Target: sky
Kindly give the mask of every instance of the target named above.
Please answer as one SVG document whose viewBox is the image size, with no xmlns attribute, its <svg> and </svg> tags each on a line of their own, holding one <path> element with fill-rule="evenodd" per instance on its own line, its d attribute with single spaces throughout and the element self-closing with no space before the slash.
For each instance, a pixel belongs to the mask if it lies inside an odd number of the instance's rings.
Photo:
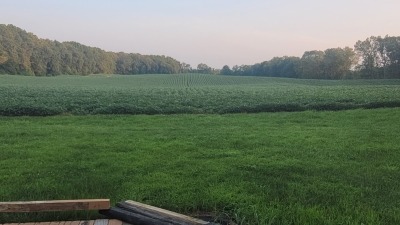
<svg viewBox="0 0 400 225">
<path fill-rule="evenodd" d="M 265 61 L 277 56 L 301 56 L 306 51 L 342 47 L 353 47 L 356 42 L 371 36 L 400 36 L 400 0 L 229 0 L 0 0 L 0 23 L 15 25 L 42 38 L 61 41 L 74 41 L 109 51 L 170 56 L 195 68 L 200 62 L 219 69 L 224 65 L 247 65 Z"/>
</svg>

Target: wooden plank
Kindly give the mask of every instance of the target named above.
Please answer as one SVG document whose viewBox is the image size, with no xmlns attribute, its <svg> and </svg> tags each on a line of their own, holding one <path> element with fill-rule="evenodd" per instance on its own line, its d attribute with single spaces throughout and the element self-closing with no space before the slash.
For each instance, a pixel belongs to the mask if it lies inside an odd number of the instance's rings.
<svg viewBox="0 0 400 225">
<path fill-rule="evenodd" d="M 97 219 L 96 221 L 95 219 L 94 225 L 108 225 L 108 221 L 110 220 L 106 219 Z"/>
<path fill-rule="evenodd" d="M 22 225 L 35 225 L 35 223 L 33 222 L 31 223 L 25 223 Z M 21 224 L 20 223 L 20 225 L 21 225 Z"/>
<path fill-rule="evenodd" d="M 81 221 L 80 220 L 79 225 L 94 225 L 94 220 L 83 220 L 85 221 Z"/>
<path fill-rule="evenodd" d="M 108 225 L 122 225 L 122 221 L 114 219 L 110 219 Z"/>
<path fill-rule="evenodd" d="M 65 220 L 64 225 L 71 225 L 72 221 L 66 221 Z M 37 225 L 37 224 L 36 223 L 36 225 Z"/>
<path fill-rule="evenodd" d="M 211 225 L 212 223 L 191 217 L 170 211 L 144 204 L 130 201 L 123 202 L 117 203 L 117 207 L 113 207 L 108 210 L 99 210 L 100 213 L 109 217 L 121 220 L 125 222 L 133 224 L 148 225 L 200 225 Z"/>
<path fill-rule="evenodd" d="M 82 199 L 80 200 L 64 200 L 42 201 L 37 201 L 15 202 L 0 202 L 0 212 L 28 212 L 49 211 L 57 211 L 80 210 L 93 210 L 110 209 L 110 199 Z"/>
<path fill-rule="evenodd" d="M 115 207 L 110 208 L 112 209 L 106 210 L 100 210 L 99 212 L 102 214 L 107 216 L 111 218 L 116 218 L 130 224 L 147 225 L 176 225 L 176 223 L 172 223 L 168 221 L 164 221 L 160 220 L 157 218 L 148 217 L 147 215 L 144 215 L 132 212 L 129 211 L 121 208 Z M 190 224 L 185 224 L 188 225 Z"/>
<path fill-rule="evenodd" d="M 35 223 L 35 225 L 50 225 L 50 222 L 38 222 L 40 223 Z"/>
<path fill-rule="evenodd" d="M 160 208 L 145 204 L 129 200 L 123 204 L 119 203 L 118 206 L 121 206 L 126 209 L 130 211 L 146 215 L 157 218 L 162 218 L 163 220 L 172 221 L 179 221 L 185 224 L 202 225 L 209 224 L 209 222 L 181 214 Z"/>
</svg>

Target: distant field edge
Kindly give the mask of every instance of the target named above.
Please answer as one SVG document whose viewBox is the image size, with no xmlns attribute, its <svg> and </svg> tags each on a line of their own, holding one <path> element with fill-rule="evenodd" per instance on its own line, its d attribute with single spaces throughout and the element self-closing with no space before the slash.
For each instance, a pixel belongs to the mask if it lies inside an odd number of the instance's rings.
<svg viewBox="0 0 400 225">
<path fill-rule="evenodd" d="M 358 109 L 399 108 L 400 106 L 400 100 L 398 101 L 386 101 L 378 102 L 356 103 L 349 102 L 345 103 L 338 102 L 326 103 L 298 104 L 294 103 L 276 104 L 276 103 L 247 106 L 227 107 L 222 107 L 218 109 L 209 110 L 200 108 L 190 107 L 177 108 L 145 107 L 138 107 L 132 104 L 113 104 L 96 108 L 96 107 L 82 111 L 71 111 L 67 110 L 62 107 L 54 107 L 46 105 L 18 105 L 5 107 L 0 105 L 0 116 L 45 116 L 68 115 L 159 115 L 182 114 L 231 114 L 240 113 L 287 112 L 314 111 L 334 111 Z"/>
</svg>

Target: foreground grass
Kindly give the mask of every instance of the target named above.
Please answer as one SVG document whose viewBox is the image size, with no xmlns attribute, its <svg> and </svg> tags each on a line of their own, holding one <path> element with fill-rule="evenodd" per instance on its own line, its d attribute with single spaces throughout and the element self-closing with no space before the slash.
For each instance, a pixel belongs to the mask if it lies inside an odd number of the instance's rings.
<svg viewBox="0 0 400 225">
<path fill-rule="evenodd" d="M 111 198 L 113 202 L 130 199 L 188 214 L 211 213 L 218 217 L 226 216 L 240 224 L 400 224 L 400 145 L 398 141 L 400 114 L 400 108 L 393 109 L 357 110 L 333 112 L 316 112 L 209 115 L 131 116 L 78 116 L 36 117 L 0 117 L 0 201 L 89 198 Z M 0 214 L 0 222 L 66 219 L 95 217 L 96 213 L 48 213 L 44 214 Z"/>
<path fill-rule="evenodd" d="M 334 110 L 364 108 L 400 107 L 400 80 L 307 80 L 280 78 L 221 76 L 198 74 L 178 74 L 174 75 L 100 76 L 86 76 L 33 77 L 15 76 L 0 76 L 0 115 L 13 116 L 29 115 L 40 116 L 66 114 L 80 115 L 93 114 L 170 114 L 183 113 L 206 114 L 214 113 L 218 114 L 248 112 L 246 113 L 263 112 L 321 110 Z"/>
</svg>

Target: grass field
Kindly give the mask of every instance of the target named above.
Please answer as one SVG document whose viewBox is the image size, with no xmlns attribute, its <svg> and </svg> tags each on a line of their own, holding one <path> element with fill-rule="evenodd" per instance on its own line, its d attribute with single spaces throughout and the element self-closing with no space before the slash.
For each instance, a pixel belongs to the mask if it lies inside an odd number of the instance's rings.
<svg viewBox="0 0 400 225">
<path fill-rule="evenodd" d="M 346 80 L 342 81 L 314 80 L 256 77 L 236 77 L 194 74 L 180 74 L 176 75 L 110 76 L 68 76 L 50 77 L 0 76 L 0 115 L 14 116 L 27 115 L 35 115 L 39 116 L 65 114 L 83 115 L 88 114 L 165 114 L 188 113 L 202 114 L 207 113 L 270 112 L 287 111 L 322 110 L 334 110 L 364 108 L 400 107 L 400 80 Z"/>
<path fill-rule="evenodd" d="M 382 109 L 312 112 L 206 115 L 111 115 L 32 117 L 0 117 L 0 201 L 88 198 L 111 198 L 114 203 L 121 200 L 130 199 L 189 214 L 210 213 L 218 217 L 226 216 L 241 224 L 400 224 L 400 144 L 398 137 L 400 130 L 400 108 Z M 314 85 L 293 82 L 287 86 L 291 97 L 294 92 L 310 89 L 327 90 L 363 90 L 371 96 L 369 89 L 386 89 L 395 96 L 396 85 L 361 84 L 357 86 L 348 87 L 341 82 L 316 81 Z M 105 88 L 96 89 L 84 83 L 86 78 L 61 77 L 32 80 L 31 88 L 43 86 L 45 93 L 50 90 L 49 83 L 64 80 L 67 88 L 54 88 L 54 92 L 70 90 L 75 84 L 78 92 L 92 94 L 111 89 L 106 78 L 99 78 Z M 47 213 L 43 214 L 0 214 L 0 222 L 43 220 L 90 217 L 96 214 Z M 238 89 L 238 93 L 265 92 L 269 89 L 257 84 L 250 84 L 251 88 Z M 15 87 L 18 93 L 27 86 L 1 83 L 2 90 Z M 132 93 L 126 77 L 110 79 L 126 84 L 127 93 Z M 217 86 L 209 90 L 225 92 L 231 87 Z M 24 82 L 31 78 L 21 77 L 15 78 L 1 77 L 2 81 L 20 79 Z M 267 87 L 279 92 L 279 87 L 274 88 L 281 80 L 267 80 L 276 84 Z M 355 95 L 360 102 L 363 95 Z M 187 90 L 183 88 L 169 90 Z"/>
</svg>

